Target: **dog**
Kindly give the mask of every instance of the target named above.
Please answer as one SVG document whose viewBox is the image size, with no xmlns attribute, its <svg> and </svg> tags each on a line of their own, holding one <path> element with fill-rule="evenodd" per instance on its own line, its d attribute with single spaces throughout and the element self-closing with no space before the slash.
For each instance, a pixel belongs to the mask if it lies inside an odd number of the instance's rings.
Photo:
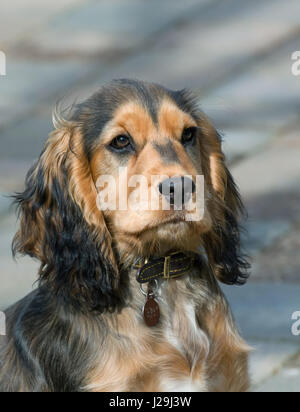
<svg viewBox="0 0 300 412">
<path fill-rule="evenodd" d="M 237 187 L 226 165 L 220 135 L 198 106 L 196 96 L 186 90 L 172 91 L 159 85 L 134 80 L 120 79 L 103 86 L 90 98 L 66 111 L 55 110 L 54 128 L 39 159 L 28 173 L 24 192 L 15 195 L 20 217 L 20 227 L 13 241 L 14 254 L 28 255 L 41 262 L 37 289 L 6 311 L 7 335 L 0 338 L 0 391 L 5 392 L 169 392 L 175 391 L 208 392 L 241 392 L 249 390 L 248 360 L 249 348 L 238 332 L 229 306 L 220 288 L 219 281 L 228 284 L 245 284 L 249 274 L 249 265 L 240 247 L 240 218 L 244 211 Z M 115 195 L 120 198 L 120 189 L 134 176 L 141 176 L 147 181 L 143 193 L 154 193 L 160 206 L 156 209 L 100 208 L 98 179 L 109 175 L 115 180 Z M 204 208 L 198 219 L 188 219 L 196 214 L 185 207 L 196 198 L 196 176 L 203 176 Z M 163 180 L 157 179 L 153 189 L 152 176 L 165 176 Z M 128 187 L 128 199 L 138 188 Z M 163 200 L 170 208 L 161 208 Z"/>
</svg>

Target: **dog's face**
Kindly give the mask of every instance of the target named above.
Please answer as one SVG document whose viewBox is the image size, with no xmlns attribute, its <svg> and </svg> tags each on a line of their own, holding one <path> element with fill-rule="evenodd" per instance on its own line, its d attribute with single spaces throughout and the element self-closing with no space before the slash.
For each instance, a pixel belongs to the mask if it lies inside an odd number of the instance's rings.
<svg viewBox="0 0 300 412">
<path fill-rule="evenodd" d="M 138 254 L 148 253 L 147 249 L 153 245 L 157 247 L 173 248 L 196 249 L 199 245 L 200 233 L 210 230 L 211 220 L 208 208 L 202 217 L 196 209 L 196 177 L 203 174 L 200 141 L 203 136 L 195 114 L 184 110 L 170 93 L 156 86 L 133 89 L 132 85 L 118 85 L 121 98 L 120 103 L 111 114 L 110 118 L 102 127 L 101 132 L 96 135 L 88 153 L 93 180 L 96 184 L 98 192 L 105 186 L 97 185 L 103 176 L 112 177 L 114 184 L 112 188 L 105 187 L 117 199 L 112 210 L 103 210 L 105 219 L 116 242 L 120 243 L 128 250 L 133 247 L 138 247 Z M 186 207 L 194 201 L 195 208 Z M 201 194 L 204 188 L 198 188 Z M 83 132 L 88 136 L 89 130 Z M 178 92 L 177 100 L 181 97 Z"/>
<path fill-rule="evenodd" d="M 17 197 L 22 214 L 22 224 L 14 242 L 15 250 L 40 259 L 42 263 L 41 276 L 57 288 L 72 290 L 72 294 L 100 310 L 117 305 L 120 282 L 118 271 L 119 264 L 117 256 L 128 253 L 136 257 L 176 250 L 197 251 L 200 245 L 205 249 L 209 260 L 219 278 L 228 283 L 234 283 L 244 276 L 245 263 L 239 256 L 239 235 L 237 218 L 242 206 L 232 178 L 225 165 L 219 135 L 197 106 L 191 95 L 184 91 L 173 92 L 157 85 L 127 80 L 120 80 L 107 85 L 89 99 L 76 107 L 68 120 L 59 120 L 37 164 L 28 174 L 26 191 Z M 107 195 L 115 198 L 114 208 L 102 208 L 99 200 L 106 190 Z M 198 193 L 203 194 L 204 210 L 200 212 L 197 208 Z M 112 181 L 113 186 L 109 187 L 103 183 L 103 178 L 108 176 Z M 200 188 L 197 176 L 204 175 Z"/>
</svg>

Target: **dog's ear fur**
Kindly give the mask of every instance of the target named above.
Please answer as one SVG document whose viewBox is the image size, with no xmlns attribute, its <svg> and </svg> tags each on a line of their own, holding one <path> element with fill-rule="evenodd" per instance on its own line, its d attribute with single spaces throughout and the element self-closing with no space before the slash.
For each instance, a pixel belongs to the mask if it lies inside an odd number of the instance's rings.
<svg viewBox="0 0 300 412">
<path fill-rule="evenodd" d="M 28 255 L 41 261 L 40 276 L 40 284 L 50 288 L 60 298 L 83 310 L 95 310 L 101 312 L 105 310 L 113 311 L 121 304 L 122 300 L 120 290 L 118 270 L 112 247 L 111 237 L 106 225 L 102 212 L 97 209 L 96 202 L 97 192 L 90 173 L 89 164 L 84 153 L 83 143 L 80 128 L 70 122 L 61 119 L 56 125 L 56 130 L 51 134 L 44 150 L 35 166 L 27 174 L 25 191 L 16 195 L 16 201 L 21 219 L 20 228 L 13 241 L 13 252 Z"/>
<path fill-rule="evenodd" d="M 216 275 L 221 282 L 228 284 L 244 284 L 249 276 L 248 271 L 250 266 L 246 257 L 241 253 L 240 231 L 240 219 L 244 214 L 244 208 L 239 193 L 238 189 L 225 163 L 225 157 L 222 151 L 222 140 L 220 136 L 205 116 L 201 114 L 201 127 L 203 135 L 200 142 L 203 170 L 206 180 L 207 189 L 209 193 L 207 204 L 211 213 L 212 221 L 212 230 L 204 235 L 204 244 L 209 260 Z"/>
</svg>

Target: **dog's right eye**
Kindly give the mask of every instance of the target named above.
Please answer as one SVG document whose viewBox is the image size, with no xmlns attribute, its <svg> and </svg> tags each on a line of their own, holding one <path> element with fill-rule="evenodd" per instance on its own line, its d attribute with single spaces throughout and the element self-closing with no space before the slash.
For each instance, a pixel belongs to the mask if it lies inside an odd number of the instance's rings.
<svg viewBox="0 0 300 412">
<path fill-rule="evenodd" d="M 128 137 L 124 135 L 119 135 L 121 136 L 117 136 L 110 144 L 111 147 L 116 150 L 120 150 L 120 151 L 131 146 L 130 140 L 129 137 Z"/>
</svg>

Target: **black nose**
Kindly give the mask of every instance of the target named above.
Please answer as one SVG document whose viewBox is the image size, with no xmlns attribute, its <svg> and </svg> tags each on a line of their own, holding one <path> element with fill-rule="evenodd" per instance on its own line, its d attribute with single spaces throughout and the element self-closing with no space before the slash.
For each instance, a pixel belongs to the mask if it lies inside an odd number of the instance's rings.
<svg viewBox="0 0 300 412">
<path fill-rule="evenodd" d="M 187 177 L 174 177 L 165 180 L 159 184 L 159 192 L 168 200 L 170 204 L 175 206 L 180 207 L 189 201 L 196 188 L 193 180 Z"/>
</svg>

